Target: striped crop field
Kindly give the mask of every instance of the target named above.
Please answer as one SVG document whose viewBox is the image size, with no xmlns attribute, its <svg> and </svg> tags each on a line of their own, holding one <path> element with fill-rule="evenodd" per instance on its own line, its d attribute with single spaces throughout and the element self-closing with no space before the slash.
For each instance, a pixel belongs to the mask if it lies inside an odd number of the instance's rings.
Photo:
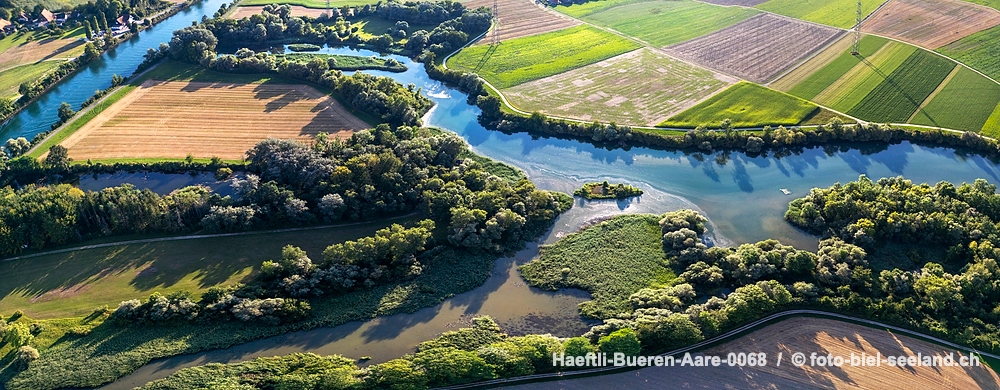
<svg viewBox="0 0 1000 390">
<path fill-rule="evenodd" d="M 918 112 L 910 123 L 942 127 L 967 131 L 978 131 L 983 130 L 989 118 L 1000 102 L 1000 85 L 965 67 L 958 67 L 956 73 L 937 94 L 932 97 L 929 103 Z"/>
<path fill-rule="evenodd" d="M 813 98 L 811 100 L 839 111 L 846 112 L 852 109 L 866 96 L 877 87 L 905 61 L 918 50 L 915 46 L 890 41 L 869 57 L 863 57 L 859 60 L 855 59 L 856 65 Z"/>
<path fill-rule="evenodd" d="M 794 18 L 846 29 L 851 28 L 856 22 L 856 0 L 771 0 L 755 7 L 759 9 Z M 866 0 L 862 3 L 864 16 L 871 14 L 883 1 Z"/>
<path fill-rule="evenodd" d="M 448 66 L 459 70 L 477 73 L 498 88 L 507 88 L 520 84 L 558 74 L 604 60 L 639 48 L 640 44 L 611 33 L 588 26 L 582 25 L 558 31 L 514 39 L 505 42 L 492 51 L 490 46 L 482 45 L 468 47 L 449 59 Z"/>
<path fill-rule="evenodd" d="M 337 101 L 309 86 L 273 83 L 253 84 L 210 82 L 162 81 L 149 80 L 88 122 L 61 143 L 69 149 L 69 156 L 77 160 L 117 158 L 182 158 L 189 156 L 204 158 L 216 156 L 226 159 L 240 159 L 258 142 L 270 137 L 307 141 L 320 132 L 347 138 L 356 130 L 370 128 L 368 124 L 353 115 Z"/>
<path fill-rule="evenodd" d="M 976 33 L 938 49 L 938 52 L 963 63 L 995 79 L 1000 79 L 1000 26 Z"/>
<path fill-rule="evenodd" d="M 919 50 L 911 55 L 893 72 L 847 113 L 853 116 L 869 121 L 899 123 L 907 121 L 931 93 L 935 91 L 957 65 L 952 61 L 927 51 Z"/>
<path fill-rule="evenodd" d="M 747 8 L 718 6 L 690 0 L 655 0 L 651 1 L 619 4 L 581 16 L 583 20 L 613 29 L 624 34 L 638 38 L 656 47 L 660 47 L 675 44 L 712 33 L 745 20 L 760 12 Z M 576 5 L 564 8 L 571 9 Z"/>
<path fill-rule="evenodd" d="M 770 87 L 805 99 L 811 100 L 844 76 L 860 63 L 859 58 L 851 54 L 851 46 L 854 38 L 846 35 L 844 38 L 783 77 L 770 85 Z M 862 57 L 867 58 L 872 56 L 887 43 L 887 39 L 875 36 L 866 35 L 861 40 L 859 51 Z"/>
<path fill-rule="evenodd" d="M 694 128 L 698 126 L 716 127 L 724 120 L 729 119 L 734 127 L 756 127 L 766 125 L 797 125 L 817 114 L 821 109 L 817 105 L 790 95 L 747 82 L 740 82 L 726 90 L 659 124 L 660 127 Z"/>
</svg>

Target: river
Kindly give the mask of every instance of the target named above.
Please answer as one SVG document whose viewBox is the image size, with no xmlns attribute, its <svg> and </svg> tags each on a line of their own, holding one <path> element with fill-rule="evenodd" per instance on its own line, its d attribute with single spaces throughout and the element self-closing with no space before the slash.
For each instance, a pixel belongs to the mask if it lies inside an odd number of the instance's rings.
<svg viewBox="0 0 1000 390">
<path fill-rule="evenodd" d="M 947 148 L 921 146 L 907 142 L 890 145 L 854 145 L 850 147 L 814 147 L 783 157 L 720 153 L 695 154 L 639 148 L 609 150 L 585 142 L 539 137 L 526 134 L 505 134 L 484 129 L 476 121 L 479 110 L 467 104 L 465 95 L 428 78 L 421 65 L 403 57 L 393 56 L 410 68 L 404 73 L 370 72 L 419 86 L 437 105 L 425 118 L 425 124 L 450 130 L 462 136 L 477 153 L 521 168 L 542 189 L 570 192 L 584 182 L 600 180 L 623 181 L 642 187 L 647 193 L 637 200 L 620 202 L 582 202 L 557 220 L 555 228 L 539 241 L 550 243 L 593 218 L 627 212 L 660 213 L 681 208 L 695 208 L 711 218 L 715 243 L 732 244 L 775 238 L 800 248 L 816 249 L 816 239 L 793 228 L 781 219 L 788 201 L 818 187 L 854 180 L 861 174 L 876 178 L 901 175 L 917 182 L 968 182 L 982 177 L 995 184 L 1000 182 L 997 166 L 986 159 Z M 576 305 L 588 297 L 580 291 L 550 293 L 527 287 L 516 271 L 516 266 L 532 259 L 538 251 L 535 243 L 511 257 L 499 260 L 485 285 L 412 314 L 403 314 L 333 327 L 293 333 L 218 350 L 157 360 L 106 388 L 128 388 L 166 376 L 180 368 L 212 362 L 231 362 L 303 351 L 359 357 L 367 354 L 377 363 L 410 352 L 416 344 L 446 330 L 463 326 L 474 315 L 489 314 L 513 333 L 548 332 L 565 336 L 581 333 L 588 326 L 576 313 Z M 138 64 L 146 47 L 153 47 L 170 36 L 169 32 L 219 8 L 219 1 L 207 1 L 203 5 L 174 17 L 120 48 L 118 53 L 107 53 L 96 66 L 101 80 L 89 80 L 82 71 L 39 100 L 38 107 L 48 104 L 52 112 L 33 116 L 31 109 L 14 119 L 22 121 L 4 128 L 4 133 L 32 135 L 49 127 L 45 121 L 68 92 L 106 87 L 112 73 L 130 74 L 127 64 Z M 375 53 L 326 48 L 324 52 L 369 55 Z M 792 195 L 783 195 L 781 188 L 790 190 Z M 108 177 L 106 185 L 116 182 Z"/>
<path fill-rule="evenodd" d="M 113 74 L 129 77 L 143 60 L 143 56 L 149 48 L 156 48 L 161 43 L 169 42 L 173 32 L 201 20 L 203 16 L 211 17 L 226 0 L 203 0 L 194 4 L 148 29 L 140 32 L 128 40 L 109 50 L 70 76 L 65 78 L 18 113 L 0 126 L 0 143 L 10 138 L 25 137 L 30 141 L 36 134 L 49 130 L 51 125 L 58 121 L 57 110 L 61 102 L 67 102 L 77 109 L 98 90 L 109 88 Z"/>
</svg>

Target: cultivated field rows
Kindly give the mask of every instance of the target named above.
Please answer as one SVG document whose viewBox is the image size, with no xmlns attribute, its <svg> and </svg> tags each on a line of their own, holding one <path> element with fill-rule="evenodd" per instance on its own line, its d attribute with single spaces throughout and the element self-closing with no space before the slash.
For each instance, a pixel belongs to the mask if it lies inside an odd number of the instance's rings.
<svg viewBox="0 0 1000 390">
<path fill-rule="evenodd" d="M 881 83 L 911 55 L 918 49 L 916 47 L 890 41 L 872 55 L 859 62 L 845 74 L 812 99 L 817 102 L 832 107 L 841 111 L 846 111 L 852 108 Z"/>
<path fill-rule="evenodd" d="M 530 0 L 499 0 L 498 5 L 501 26 L 499 36 L 501 41 L 559 30 L 580 24 L 580 22 L 552 11 L 547 10 Z M 482 7 L 493 8 L 493 0 L 473 0 L 462 2 L 466 7 L 472 9 Z M 477 43 L 481 44 L 489 44 L 490 40 L 488 36 Z"/>
<path fill-rule="evenodd" d="M 962 0 L 893 0 L 862 24 L 862 31 L 870 32 L 900 40 L 933 50 L 963 38 L 974 33 L 1000 25 L 1000 12 L 995 9 L 970 3 Z"/>
<path fill-rule="evenodd" d="M 185 157 L 189 155 L 202 158 L 216 156 L 226 159 L 241 159 L 244 153 L 259 141 L 269 137 L 307 141 L 322 131 L 346 138 L 352 131 L 371 127 L 347 111 L 336 101 L 308 86 L 273 84 L 254 85 L 223 83 L 147 81 L 140 87 L 103 112 L 61 143 L 68 148 L 70 157 L 79 160 L 109 158 Z"/>
<path fill-rule="evenodd" d="M 811 54 L 834 40 L 841 34 L 840 30 L 768 14 L 760 14 L 736 25 L 706 36 L 668 47 L 666 50 L 674 56 L 748 80 L 760 83 L 767 83 Z"/>
<path fill-rule="evenodd" d="M 620 124 L 637 125 L 654 125 L 692 106 L 736 81 L 732 78 L 682 62 L 648 48 L 644 48 L 581 68 L 513 87 L 506 91 L 508 99 L 518 108 L 528 111 L 538 111 L 546 114 L 583 120 L 613 121 Z"/>
</svg>

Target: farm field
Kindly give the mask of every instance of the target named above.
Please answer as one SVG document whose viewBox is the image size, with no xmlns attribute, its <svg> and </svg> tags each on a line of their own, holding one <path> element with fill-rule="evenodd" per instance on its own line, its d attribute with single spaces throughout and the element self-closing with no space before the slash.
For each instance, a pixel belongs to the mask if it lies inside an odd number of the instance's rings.
<svg viewBox="0 0 1000 390">
<path fill-rule="evenodd" d="M 517 107 L 526 111 L 538 111 L 546 114 L 589 121 L 594 120 L 632 125 L 654 125 L 692 106 L 701 100 L 735 82 L 736 80 L 674 59 L 650 49 L 644 48 L 574 70 L 516 86 L 505 91 L 508 99 Z"/>
<path fill-rule="evenodd" d="M 13 97 L 21 95 L 18 91 L 21 83 L 39 78 L 50 71 L 58 67 L 64 61 L 44 61 L 15 67 L 0 71 L 0 98 L 5 97 Z"/>
<path fill-rule="evenodd" d="M 862 30 L 897 39 L 933 50 L 977 32 L 1000 25 L 1000 11 L 960 0 L 893 0 L 862 24 Z"/>
<path fill-rule="evenodd" d="M 244 6 L 261 6 L 274 4 L 299 6 L 307 8 L 326 9 L 327 5 L 326 0 L 245 0 L 239 5 Z M 330 0 L 330 7 L 337 8 L 345 6 L 356 6 L 368 4 L 375 4 L 379 1 L 363 0 Z"/>
<path fill-rule="evenodd" d="M 719 5 L 730 6 L 735 5 L 747 7 L 753 7 L 762 3 L 763 3 L 769 0 L 706 0 L 706 2 Z"/>
<path fill-rule="evenodd" d="M 577 20 L 572 19 L 546 9 L 530 0 L 498 0 L 498 9 L 501 16 L 501 26 L 499 36 L 500 41 L 507 41 L 511 39 L 560 30 L 580 24 Z M 487 7 L 492 8 L 493 0 L 470 0 L 462 2 L 467 8 Z M 487 37 L 479 41 L 479 44 L 487 44 L 491 41 Z"/>
<path fill-rule="evenodd" d="M 851 55 L 855 65 L 851 68 L 813 98 L 811 100 L 843 112 L 848 111 L 854 107 L 866 96 L 879 85 L 909 57 L 919 50 L 914 46 L 893 41 L 889 41 L 869 56 L 864 56 L 861 61 Z"/>
<path fill-rule="evenodd" d="M 448 66 L 464 71 L 477 73 L 498 88 L 507 88 L 520 84 L 554 75 L 607 59 L 640 48 L 639 44 L 616 35 L 587 26 L 577 26 L 564 30 L 510 40 L 499 46 L 488 56 L 491 51 L 489 46 L 481 45 L 468 47 L 449 59 Z"/>
<path fill-rule="evenodd" d="M 911 123 L 977 132 L 983 129 L 994 110 L 1000 103 L 1000 84 L 995 83 L 975 72 L 963 67 L 958 67 L 957 73 L 941 89 L 914 117 Z"/>
<path fill-rule="evenodd" d="M 797 64 L 812 53 L 832 42 L 843 33 L 839 30 L 767 14 L 761 14 L 720 31 L 667 48 L 668 52 L 682 59 L 748 80 L 760 83 L 769 82 Z"/>
<path fill-rule="evenodd" d="M 321 132 L 345 136 L 370 126 L 351 114 L 335 100 L 308 86 L 266 82 L 258 84 L 194 81 L 164 81 L 148 80 L 65 139 L 61 144 L 69 149 L 69 156 L 77 160 L 117 158 L 183 158 L 189 155 L 202 158 L 217 156 L 226 159 L 240 159 L 248 149 L 261 140 L 271 137 L 307 140 Z"/>
<path fill-rule="evenodd" d="M 1000 0 L 964 0 L 972 3 L 981 5 L 989 7 L 1000 10 Z"/>
<path fill-rule="evenodd" d="M 690 0 L 655 0 L 653 1 L 621 4 L 584 16 L 586 21 L 613 29 L 626 35 L 638 38 L 656 47 L 661 47 L 678 43 L 709 34 L 738 23 L 760 12 L 746 8 L 717 6 Z"/>
<path fill-rule="evenodd" d="M 1000 79 L 1000 26 L 976 33 L 938 49 L 936 51 L 965 64 L 995 79 Z"/>
<path fill-rule="evenodd" d="M 846 35 L 838 41 L 769 85 L 768 86 L 783 92 L 797 91 L 793 95 L 806 99 L 810 99 L 839 78 L 858 62 L 851 54 L 851 47 L 854 42 L 854 37 Z M 865 34 L 861 39 L 861 54 L 867 57 L 885 44 L 885 39 Z M 875 50 L 870 49 L 874 46 Z"/>
<path fill-rule="evenodd" d="M 984 125 L 982 129 L 982 133 L 995 138 L 1000 136 L 1000 104 L 994 110 Z"/>
<path fill-rule="evenodd" d="M 175 291 L 189 291 L 196 296 L 214 286 L 233 284 L 244 280 L 259 268 L 263 261 L 280 257 L 281 249 L 285 244 L 299 246 L 315 258 L 329 245 L 370 235 L 391 223 L 405 223 L 409 218 L 402 217 L 393 219 L 354 225 L 278 233 L 262 233 L 238 236 L 133 244 L 60 253 L 0 263 L 0 270 L 6 277 L 0 280 L 0 311 L 22 310 L 33 318 L 55 318 L 84 315 L 103 305 L 114 307 L 123 300 L 146 297 L 155 291 L 165 295 Z"/>
<path fill-rule="evenodd" d="M 758 9 L 808 21 L 840 28 L 849 29 L 856 24 L 856 0 L 771 0 L 755 6 Z M 862 2 L 864 16 L 869 15 L 885 1 L 866 1 Z"/>
<path fill-rule="evenodd" d="M 0 70 L 5 70 L 13 67 L 47 60 L 75 58 L 83 53 L 84 45 L 79 38 L 83 37 L 83 29 L 76 29 L 65 34 L 60 38 L 37 38 L 29 42 L 27 37 L 37 35 L 32 33 L 19 33 L 6 37 L 0 41 Z"/>
<path fill-rule="evenodd" d="M 315 18 L 327 13 L 326 8 L 308 8 L 303 6 L 295 5 L 290 7 L 291 11 L 291 16 L 299 17 L 306 16 Z M 251 6 L 241 5 L 232 13 L 228 16 L 233 19 L 239 19 L 251 16 L 255 14 L 260 14 L 263 10 L 264 6 Z M 249 0 L 242 4 L 247 4 L 253 0 Z M 265 4 L 270 4 L 273 2 L 265 2 Z"/>
<path fill-rule="evenodd" d="M 731 119 L 733 127 L 756 127 L 766 125 L 797 125 L 818 114 L 821 109 L 813 103 L 748 82 L 740 82 L 724 91 L 673 117 L 659 124 L 660 127 L 694 128 L 699 126 L 716 127 L 725 119 Z"/>
<path fill-rule="evenodd" d="M 957 65 L 951 61 L 929 52 L 918 50 L 909 57 L 883 81 L 847 113 L 851 115 L 862 119 L 879 122 L 902 123 L 908 120 L 924 101 L 941 83 Z"/>
</svg>

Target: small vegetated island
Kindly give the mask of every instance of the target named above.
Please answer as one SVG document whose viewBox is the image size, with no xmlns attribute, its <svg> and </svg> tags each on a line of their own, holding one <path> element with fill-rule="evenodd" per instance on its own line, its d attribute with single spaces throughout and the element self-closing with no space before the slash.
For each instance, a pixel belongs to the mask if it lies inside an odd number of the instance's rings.
<svg viewBox="0 0 1000 390">
<path fill-rule="evenodd" d="M 643 194 L 643 190 L 627 184 L 620 183 L 612 184 L 607 181 L 601 182 L 593 182 L 584 184 L 582 187 L 574 191 L 574 195 L 590 200 L 611 199 L 615 199 L 622 200 L 627 198 L 640 196 Z"/>
</svg>

